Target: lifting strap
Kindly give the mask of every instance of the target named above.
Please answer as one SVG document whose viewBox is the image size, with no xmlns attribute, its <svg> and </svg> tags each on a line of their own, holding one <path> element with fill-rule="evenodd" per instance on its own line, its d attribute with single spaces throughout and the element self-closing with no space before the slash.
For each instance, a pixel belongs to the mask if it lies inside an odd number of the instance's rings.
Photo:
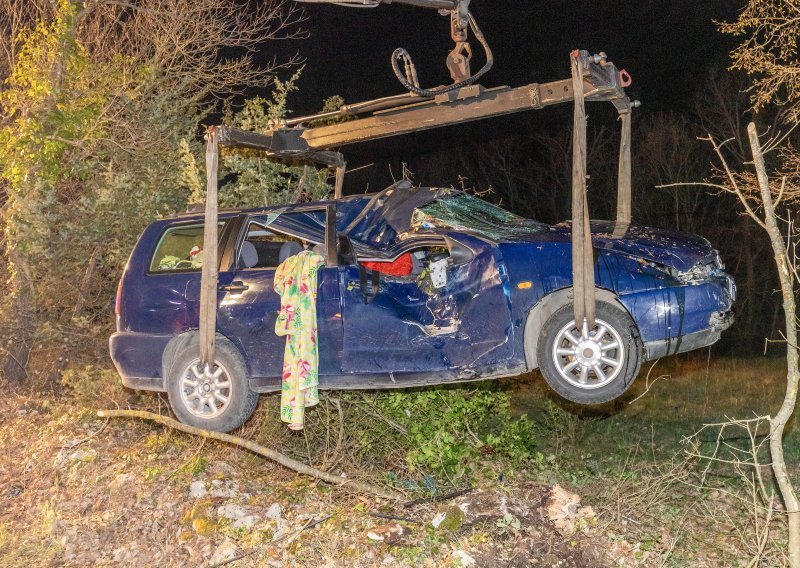
<svg viewBox="0 0 800 568">
<path fill-rule="evenodd" d="M 631 171 L 631 119 L 632 111 L 629 105 L 628 108 L 621 109 L 619 113 L 621 124 L 621 132 L 618 174 L 617 225 L 630 224 L 632 216 L 632 194 Z"/>
<path fill-rule="evenodd" d="M 208 130 L 207 138 L 206 155 L 207 187 L 205 209 L 203 252 L 203 259 L 201 277 L 199 328 L 200 360 L 202 368 L 213 368 L 215 357 L 215 339 L 217 307 L 218 259 L 218 173 L 219 149 L 217 129 L 213 127 Z"/>
<path fill-rule="evenodd" d="M 589 221 L 587 193 L 587 139 L 586 135 L 587 127 L 585 108 L 583 73 L 579 50 L 574 50 L 571 55 L 572 84 L 574 96 L 574 103 L 572 193 L 572 260 L 575 322 L 580 330 L 585 319 L 590 329 L 594 326 L 595 312 L 594 258 Z"/>
<path fill-rule="evenodd" d="M 380 291 L 380 275 L 378 271 L 366 269 L 363 265 L 359 264 L 359 279 L 360 288 L 365 304 L 369 304 L 373 302 Z"/>
<path fill-rule="evenodd" d="M 334 198 L 337 199 L 343 197 L 343 188 L 344 178 L 346 171 L 346 162 L 342 161 L 341 165 L 335 167 L 335 175 Z"/>
</svg>

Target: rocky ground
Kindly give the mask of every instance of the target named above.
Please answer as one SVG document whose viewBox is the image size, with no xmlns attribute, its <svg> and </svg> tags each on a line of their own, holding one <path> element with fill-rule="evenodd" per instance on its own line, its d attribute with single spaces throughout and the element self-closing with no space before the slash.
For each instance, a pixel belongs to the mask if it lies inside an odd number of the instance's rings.
<svg viewBox="0 0 800 568">
<path fill-rule="evenodd" d="M 97 419 L 93 410 L 59 399 L 12 396 L 0 400 L 0 565 L 5 566 L 290 566 L 561 566 L 568 567 L 654 565 L 655 559 L 635 545 L 603 528 L 606 523 L 571 490 L 529 480 L 487 481 L 463 495 L 406 506 L 365 495 L 355 495 L 295 474 L 243 450 L 179 433 L 155 424 L 136 421 Z"/>
</svg>

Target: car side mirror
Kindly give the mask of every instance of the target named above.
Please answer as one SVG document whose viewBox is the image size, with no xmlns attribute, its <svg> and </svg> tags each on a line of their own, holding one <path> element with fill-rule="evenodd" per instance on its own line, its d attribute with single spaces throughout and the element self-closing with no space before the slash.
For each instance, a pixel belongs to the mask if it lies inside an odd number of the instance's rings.
<svg viewBox="0 0 800 568">
<path fill-rule="evenodd" d="M 352 265 L 356 264 L 356 256 L 352 242 L 348 236 L 340 235 L 337 240 L 337 261 L 340 266 Z"/>
</svg>

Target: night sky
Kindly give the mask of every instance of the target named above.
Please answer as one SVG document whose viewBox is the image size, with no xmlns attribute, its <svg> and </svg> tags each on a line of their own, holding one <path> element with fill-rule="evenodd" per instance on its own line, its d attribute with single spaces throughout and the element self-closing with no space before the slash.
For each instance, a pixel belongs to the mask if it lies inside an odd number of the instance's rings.
<svg viewBox="0 0 800 568">
<path fill-rule="evenodd" d="M 713 20 L 732 20 L 743 2 L 731 0 L 603 0 L 587 2 L 556 0 L 472 0 L 471 9 L 495 54 L 494 68 L 480 82 L 486 87 L 544 82 L 569 78 L 569 52 L 576 47 L 593 52 L 605 51 L 618 67 L 628 70 L 634 81 L 627 93 L 643 102 L 642 112 L 689 110 L 700 95 L 708 74 L 729 64 L 728 53 L 736 41 L 717 32 Z M 372 9 L 356 9 L 307 3 L 305 28 L 311 33 L 308 39 L 278 43 L 280 53 L 298 52 L 307 60 L 299 91 L 291 97 L 289 106 L 295 114 L 309 114 L 319 110 L 325 97 L 341 95 L 349 103 L 400 93 L 404 90 L 394 76 L 388 59 L 395 48 L 404 46 L 413 57 L 423 88 L 451 83 L 444 61 L 453 44 L 449 35 L 449 19 L 432 10 L 400 5 L 387 5 Z M 456 147 L 464 140 L 521 133 L 547 125 L 568 128 L 571 122 L 569 108 L 538 111 L 348 148 L 345 152 L 351 166 L 374 161 L 408 158 L 443 146 Z M 474 54 L 472 68 L 474 72 L 484 64 L 482 48 L 471 35 Z M 274 54 L 275 42 L 268 47 Z"/>
</svg>

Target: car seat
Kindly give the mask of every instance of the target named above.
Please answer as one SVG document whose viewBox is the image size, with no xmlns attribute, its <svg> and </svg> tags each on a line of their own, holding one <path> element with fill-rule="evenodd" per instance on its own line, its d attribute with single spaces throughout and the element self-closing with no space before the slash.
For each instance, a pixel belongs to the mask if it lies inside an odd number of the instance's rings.
<svg viewBox="0 0 800 568">
<path fill-rule="evenodd" d="M 245 240 L 240 251 L 239 261 L 240 267 L 247 268 L 253 268 L 258 264 L 259 258 L 257 250 L 255 246 L 252 242 Z"/>
</svg>

